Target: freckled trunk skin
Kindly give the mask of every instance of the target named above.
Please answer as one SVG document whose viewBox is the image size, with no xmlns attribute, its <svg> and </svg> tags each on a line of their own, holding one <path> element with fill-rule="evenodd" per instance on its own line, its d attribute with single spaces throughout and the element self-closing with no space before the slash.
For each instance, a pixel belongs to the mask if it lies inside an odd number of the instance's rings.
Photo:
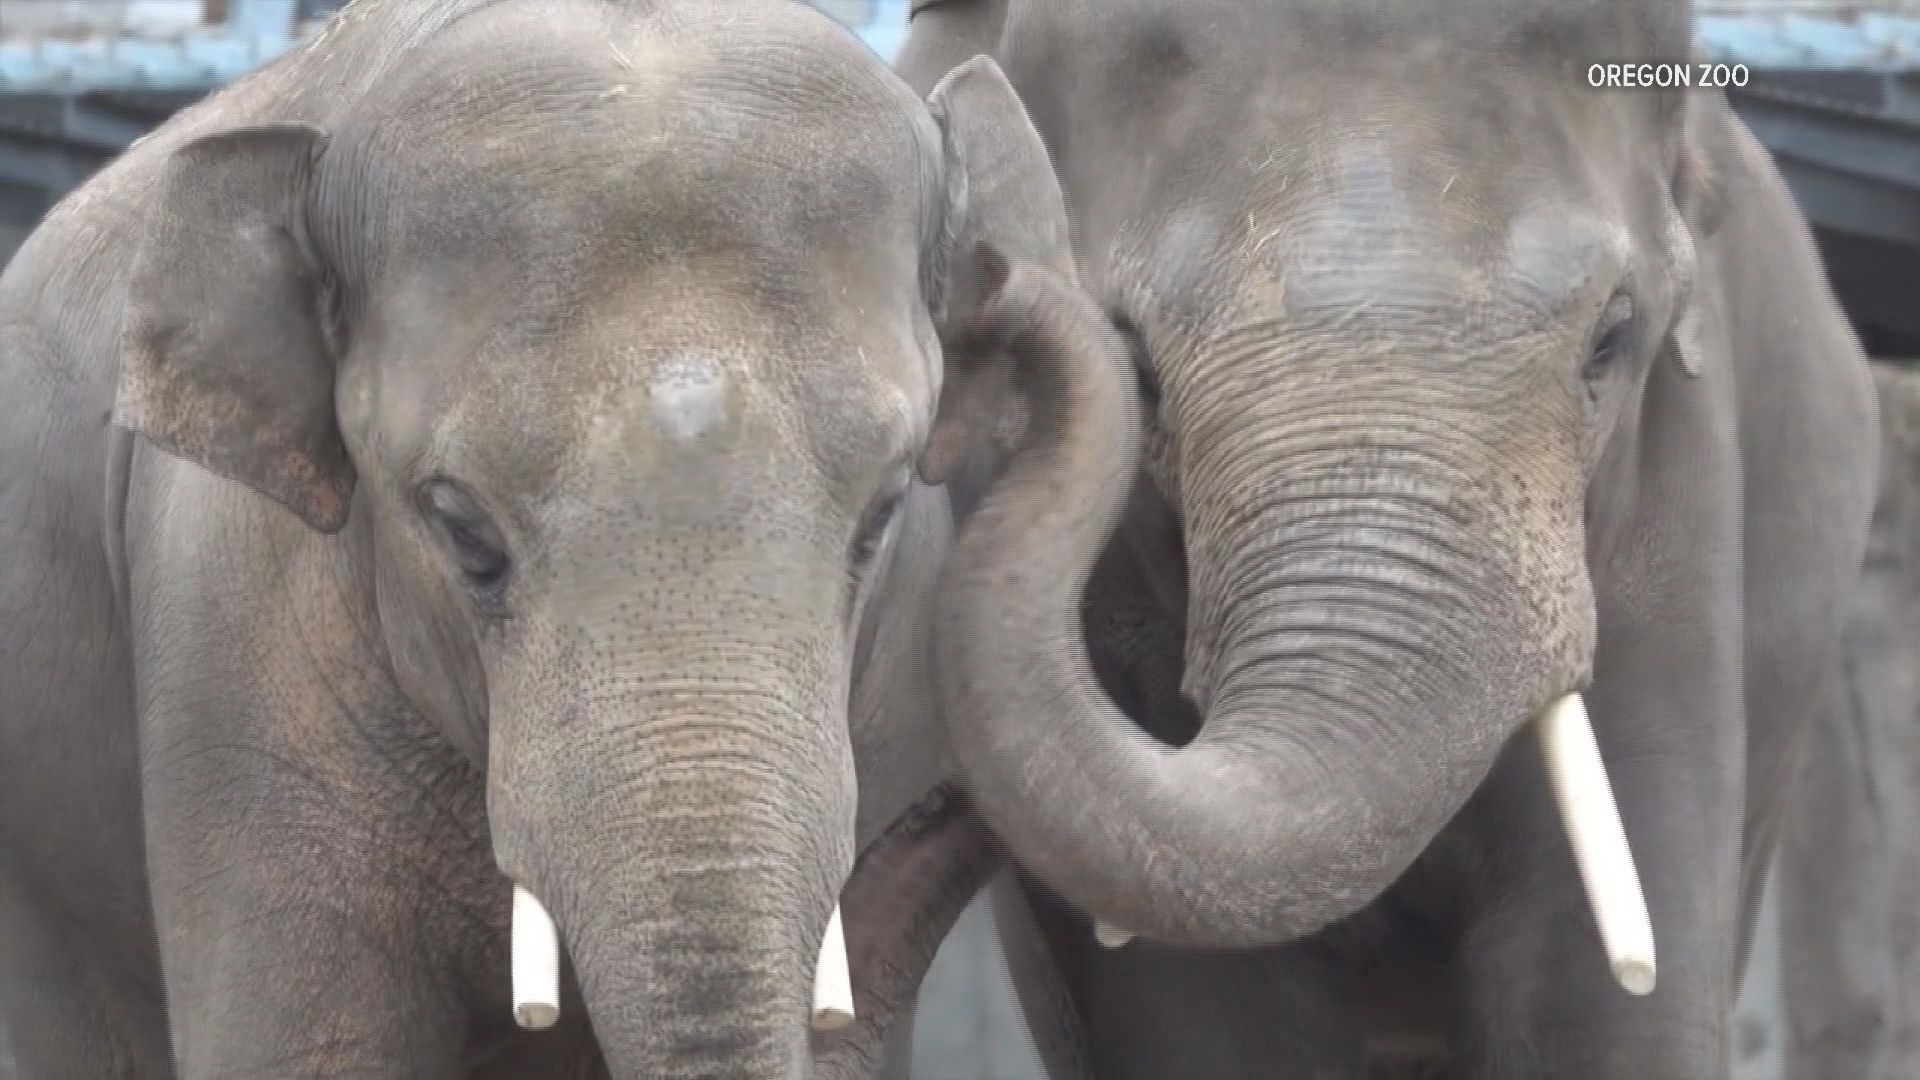
<svg viewBox="0 0 1920 1080">
<path fill-rule="evenodd" d="M 950 557 L 940 637 L 942 690 L 956 758 L 980 812 L 1005 839 L 1015 859 L 1083 910 L 1148 938 L 1197 947 L 1250 947 L 1308 935 L 1368 904 L 1411 863 L 1477 786 L 1514 730 L 1552 697 L 1585 679 L 1593 632 L 1591 598 L 1581 559 L 1577 464 L 1523 451 L 1554 441 L 1535 431 L 1443 435 L 1410 404 L 1350 393 L 1230 393 L 1227 386 L 1187 388 L 1181 472 L 1192 581 L 1187 686 L 1206 718 L 1193 744 L 1175 751 L 1147 740 L 1098 688 L 1077 621 L 1083 586 L 1129 489 L 1121 466 L 1134 456 L 1132 405 L 1108 368 L 1087 364 L 1057 368 L 1064 383 L 1039 409 L 1050 440 L 1029 449 L 988 497 Z"/>
<path fill-rule="evenodd" d="M 735 701 L 691 701 L 682 693 L 647 700 L 636 696 L 565 719 L 522 741 L 514 729 L 494 744 L 490 811 L 501 868 L 538 895 L 554 917 L 612 1076 L 618 1080 L 781 1080 L 805 1077 L 813 970 L 822 934 L 852 857 L 852 763 L 843 727 L 773 708 L 755 712 Z"/>
<path fill-rule="evenodd" d="M 807 1050 L 805 1021 L 811 981 L 810 945 L 819 932 L 808 933 L 797 913 L 808 909 L 802 889 L 780 881 L 774 870 L 749 854 L 757 844 L 734 830 L 731 842 L 681 847 L 663 860 L 679 865 L 707 864 L 711 868 L 668 871 L 642 884 L 621 873 L 612 883 L 585 878 L 599 899 L 578 899 L 567 908 L 573 927 L 567 936 L 590 1015 L 613 1076 L 623 1078 L 796 1077 Z M 646 849 L 659 855 L 657 842 Z"/>
</svg>

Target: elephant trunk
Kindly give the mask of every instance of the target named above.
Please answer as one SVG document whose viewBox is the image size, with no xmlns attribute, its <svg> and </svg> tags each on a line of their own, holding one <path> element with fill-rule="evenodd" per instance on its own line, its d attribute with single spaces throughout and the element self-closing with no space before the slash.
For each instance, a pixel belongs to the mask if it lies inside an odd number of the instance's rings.
<svg viewBox="0 0 1920 1080">
<path fill-rule="evenodd" d="M 800 1079 L 806 1075 L 817 960 L 851 859 L 853 791 L 851 759 L 844 728 L 736 701 L 699 702 L 677 692 L 656 701 L 587 709 L 587 718 L 552 726 L 536 740 L 493 746 L 491 817 L 501 869 L 550 911 L 578 979 L 588 1014 L 614 1078 Z"/>
<path fill-rule="evenodd" d="M 979 810 L 1005 839 L 1015 859 L 1076 905 L 1120 929 L 1187 946 L 1252 947 L 1308 935 L 1366 905 L 1404 871 L 1477 787 L 1515 728 L 1586 677 L 1594 637 L 1591 595 L 1582 562 L 1577 464 L 1525 451 L 1553 441 L 1509 431 L 1498 442 L 1441 433 L 1459 427 L 1409 415 L 1396 430 L 1391 402 L 1216 392 L 1212 412 L 1190 406 L 1186 431 L 1208 433 L 1180 463 L 1191 573 L 1187 690 L 1205 717 L 1197 739 L 1178 750 L 1152 742 L 1104 695 L 1089 666 L 1078 614 L 1089 571 L 1128 492 L 1116 473 L 1135 451 L 1133 406 L 1112 366 L 1057 364 L 1067 383 L 1048 411 L 1052 437 L 1022 456 L 969 524 L 949 562 L 939 659 L 954 752 Z"/>
</svg>

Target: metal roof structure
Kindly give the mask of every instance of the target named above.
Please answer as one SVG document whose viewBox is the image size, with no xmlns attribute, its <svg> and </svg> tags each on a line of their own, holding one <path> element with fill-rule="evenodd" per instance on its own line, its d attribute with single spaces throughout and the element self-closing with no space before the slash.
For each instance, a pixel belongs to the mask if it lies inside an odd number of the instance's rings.
<svg viewBox="0 0 1920 1080">
<path fill-rule="evenodd" d="M 277 57 L 314 28 L 315 5 L 293 0 L 226 0 L 218 19 L 208 20 L 201 0 L 0 0 L 0 94 L 117 91 L 207 92 Z"/>
<path fill-rule="evenodd" d="M 1696 0 L 1696 43 L 1704 56 L 1714 61 L 1745 64 L 1754 69 L 1907 71 L 1920 68 L 1920 4 L 1907 0 L 1880 0 L 1871 3 L 1852 0 Z"/>
</svg>

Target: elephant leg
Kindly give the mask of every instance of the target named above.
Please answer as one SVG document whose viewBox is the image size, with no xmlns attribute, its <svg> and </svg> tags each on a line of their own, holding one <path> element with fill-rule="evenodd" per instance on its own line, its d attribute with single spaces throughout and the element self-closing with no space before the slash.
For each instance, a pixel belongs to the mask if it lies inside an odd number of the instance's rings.
<svg viewBox="0 0 1920 1080">
<path fill-rule="evenodd" d="M 1910 735 L 1912 700 L 1873 696 L 1852 663 L 1812 744 L 1805 772 L 1794 795 L 1797 810 L 1781 845 L 1775 870 L 1781 922 L 1784 1011 L 1792 1030 L 1786 1049 L 1789 1075 L 1887 1080 L 1914 1075 L 1900 1058 L 1912 1035 L 1902 1009 L 1900 982 L 1912 956 L 1904 924 L 1910 923 L 1911 843 L 1901 841 L 1916 813 Z"/>
<path fill-rule="evenodd" d="M 28 900 L 24 891 L 0 873 L 0 979 L 0 1062 L 4 1062 L 4 1049 L 11 1048 L 17 1072 L 8 1074 L 36 1080 L 163 1080 L 173 1075 L 163 1008 L 156 992 L 150 1000 L 138 1001 L 141 980 L 131 978 L 105 958 L 96 957 L 94 945 L 68 921 Z"/>
<path fill-rule="evenodd" d="M 368 628 L 379 624 L 354 580 L 343 546 L 303 545 L 302 528 L 259 501 L 237 500 L 211 476 L 155 457 L 152 475 L 135 476 L 129 521 L 192 517 L 212 534 L 150 530 L 141 541 L 183 555 L 132 561 L 139 713 L 140 779 L 147 872 L 180 1080 L 256 1077 L 463 1080 L 474 1049 L 512 1033 L 508 946 L 511 886 L 494 863 L 483 772 L 400 694 Z M 271 538 L 248 544 L 201 542 L 202 536 Z"/>
<path fill-rule="evenodd" d="M 511 1033 L 506 939 L 511 890 L 486 859 L 477 788 L 436 746 L 409 762 L 439 781 L 428 786 L 338 746 L 309 745 L 300 759 L 293 749 L 240 740 L 227 745 L 196 741 L 188 747 L 163 746 L 148 758 L 148 839 L 154 906 L 180 1080 L 244 1077 L 458 1080 L 466 1075 L 471 1047 Z M 284 731 L 302 728 L 290 712 L 279 715 Z"/>
<path fill-rule="evenodd" d="M 44 353 L 12 351 L 19 339 L 0 329 L 0 368 L 14 379 L 0 399 L 0 674 L 0 1074 L 28 1079 L 170 1077 L 171 1057 L 143 869 L 131 671 L 101 543 L 99 478 L 106 472 L 99 435 L 100 387 L 62 381 L 52 400 L 24 392 L 13 373 L 52 363 Z M 4 1063 L 9 1044 L 20 1071 L 9 1074 Z"/>
<path fill-rule="evenodd" d="M 1352 985 L 1338 959 L 1315 941 L 1260 951 L 1210 951 L 1177 949 L 1137 940 L 1117 950 L 1096 943 L 1087 919 L 1027 880 L 1024 890 L 1050 954 L 1056 958 L 1075 1011 L 1085 1025 L 1092 1075 L 1104 1080 L 1177 1080 L 1203 1076 L 1215 1080 L 1361 1080 L 1367 1075 L 1361 1016 Z"/>
<path fill-rule="evenodd" d="M 321 903 L 250 902 L 229 894 L 186 920 L 168 903 L 175 923 L 163 946 L 181 1080 L 211 1080 L 216 1077 L 355 1078 L 402 1080 L 463 1080 L 468 1017 L 449 981 L 372 929 L 396 914 L 389 898 L 334 893 Z"/>
</svg>

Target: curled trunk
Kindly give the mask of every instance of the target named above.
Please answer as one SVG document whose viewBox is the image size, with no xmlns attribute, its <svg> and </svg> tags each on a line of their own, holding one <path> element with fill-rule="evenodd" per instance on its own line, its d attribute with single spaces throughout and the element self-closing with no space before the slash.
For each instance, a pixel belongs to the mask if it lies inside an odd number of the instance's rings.
<svg viewBox="0 0 1920 1080">
<path fill-rule="evenodd" d="M 1224 392 L 1209 427 L 1228 427 L 1183 461 L 1183 502 L 1215 513 L 1187 523 L 1193 572 L 1188 688 L 1206 717 L 1198 738 L 1177 750 L 1148 739 L 1103 693 L 1090 666 L 1079 620 L 1084 585 L 1129 493 L 1138 446 L 1136 407 L 1103 319 L 1090 305 L 1033 278 L 1008 283 L 1001 313 L 1027 325 L 1011 344 L 1029 376 L 1038 432 L 969 523 L 947 565 L 938 664 L 954 751 L 974 802 L 1020 863 L 1090 915 L 1147 937 L 1190 946 L 1249 947 L 1308 935 L 1367 904 L 1404 871 L 1477 786 L 1516 727 L 1583 676 L 1593 635 L 1590 596 L 1579 557 L 1577 470 L 1484 481 L 1485 450 L 1430 434 L 1387 447 L 1363 404 L 1291 400 L 1292 413 Z"/>
</svg>

